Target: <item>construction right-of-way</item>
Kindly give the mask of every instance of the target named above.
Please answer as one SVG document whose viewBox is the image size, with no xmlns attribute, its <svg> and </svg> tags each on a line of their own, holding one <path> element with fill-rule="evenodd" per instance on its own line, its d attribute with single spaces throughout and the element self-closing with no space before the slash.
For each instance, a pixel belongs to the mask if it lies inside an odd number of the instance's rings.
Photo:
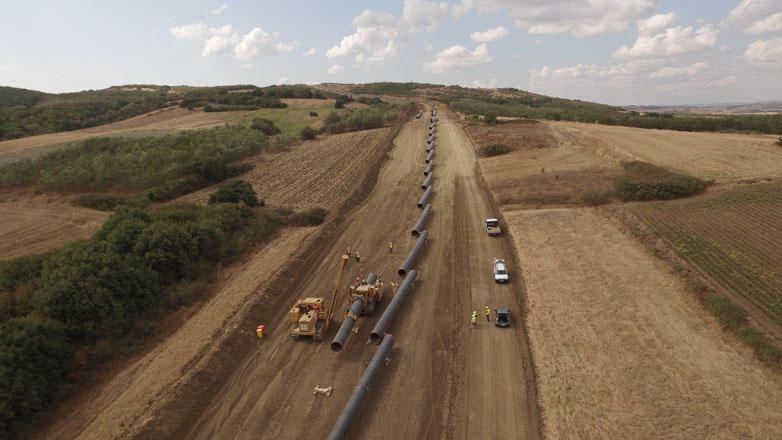
<svg viewBox="0 0 782 440">
<path fill-rule="evenodd" d="M 351 405 L 352 420 L 343 435 L 349 439 L 426 438 L 470 439 L 479 438 L 540 439 L 540 423 L 531 358 L 523 325 L 523 280 L 510 259 L 511 281 L 506 285 L 495 285 L 492 277 L 491 258 L 513 254 L 511 241 L 487 237 L 484 220 L 496 212 L 480 178 L 475 150 L 453 114 L 441 111 L 436 126 L 438 164 L 433 193 L 423 210 L 414 207 L 425 190 L 421 190 L 430 120 L 412 119 L 401 128 L 384 166 L 374 172 L 378 180 L 369 193 L 328 232 L 318 236 L 303 252 L 307 259 L 292 261 L 285 285 L 259 290 L 258 295 L 281 298 L 282 308 L 260 308 L 254 316 L 256 322 L 269 324 L 264 338 L 232 341 L 240 345 L 252 340 L 255 347 L 238 357 L 231 352 L 200 377 L 216 381 L 214 385 L 178 391 L 184 398 L 164 411 L 151 407 L 144 424 L 132 427 L 129 437 L 142 438 L 242 439 L 267 438 L 326 438 L 347 407 L 373 354 L 383 345 L 365 345 L 397 294 L 407 292 L 394 314 L 377 334 L 393 334 L 395 341 L 380 366 L 359 406 Z M 419 233 L 427 232 L 426 245 L 405 275 L 387 273 L 401 283 L 415 271 L 415 279 L 405 291 L 389 279 L 383 280 L 390 291 L 375 315 L 359 315 L 341 350 L 336 353 L 326 344 L 305 340 L 296 342 L 290 337 L 289 309 L 300 297 L 328 295 L 338 273 L 337 258 L 345 252 L 345 243 L 361 252 L 361 261 L 351 258 L 351 273 L 365 276 L 388 263 L 397 270 L 421 238 L 411 234 L 411 229 L 426 211 Z M 470 329 L 471 311 L 502 304 L 510 309 L 517 325 L 501 330 L 483 323 Z M 334 313 L 336 322 L 327 336 L 331 342 L 348 308 L 342 292 Z M 313 394 L 313 389 L 332 389 L 331 395 Z"/>
</svg>

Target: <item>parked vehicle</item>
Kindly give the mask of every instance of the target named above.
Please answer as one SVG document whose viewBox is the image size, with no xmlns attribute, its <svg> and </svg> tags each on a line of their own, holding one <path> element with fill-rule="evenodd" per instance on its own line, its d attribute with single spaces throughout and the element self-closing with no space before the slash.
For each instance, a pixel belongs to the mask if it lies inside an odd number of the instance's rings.
<svg viewBox="0 0 782 440">
<path fill-rule="evenodd" d="M 490 218 L 485 220 L 486 227 L 488 235 L 493 236 L 500 235 L 501 231 L 499 220 L 495 218 Z"/>
<path fill-rule="evenodd" d="M 495 308 L 495 327 L 510 327 L 510 314 L 508 308 Z"/>
<path fill-rule="evenodd" d="M 504 259 L 494 258 L 494 276 L 495 282 L 500 283 L 504 283 L 508 282 L 509 278 L 506 265 Z"/>
</svg>

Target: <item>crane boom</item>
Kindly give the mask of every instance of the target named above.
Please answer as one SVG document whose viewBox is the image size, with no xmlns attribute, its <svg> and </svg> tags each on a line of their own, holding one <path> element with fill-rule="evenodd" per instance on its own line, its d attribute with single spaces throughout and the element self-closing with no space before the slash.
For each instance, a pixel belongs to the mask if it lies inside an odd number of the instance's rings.
<svg viewBox="0 0 782 440">
<path fill-rule="evenodd" d="M 323 331 L 325 333 L 333 317 L 334 310 L 336 305 L 337 297 L 342 284 L 342 280 L 345 268 L 348 264 L 349 258 L 347 255 L 342 255 L 341 260 L 340 267 L 334 287 L 333 295 L 326 321 Z"/>
</svg>

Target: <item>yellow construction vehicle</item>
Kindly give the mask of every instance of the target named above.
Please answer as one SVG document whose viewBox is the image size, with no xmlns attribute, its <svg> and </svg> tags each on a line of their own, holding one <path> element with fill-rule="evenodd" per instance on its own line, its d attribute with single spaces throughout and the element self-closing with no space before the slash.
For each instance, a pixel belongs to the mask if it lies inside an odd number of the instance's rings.
<svg viewBox="0 0 782 440">
<path fill-rule="evenodd" d="M 370 315 L 374 314 L 383 298 L 384 292 L 383 283 L 375 273 L 370 273 L 367 279 L 356 284 L 351 285 L 348 291 L 348 308 L 357 299 L 361 299 L 363 303 L 363 307 L 361 311 L 360 315 Z"/>
<path fill-rule="evenodd" d="M 317 341 L 322 340 L 322 336 L 327 332 L 330 323 L 332 319 L 338 293 L 341 287 L 344 270 L 348 263 L 349 259 L 347 255 L 342 255 L 337 278 L 334 287 L 332 300 L 328 312 L 324 307 L 324 298 L 316 297 L 307 297 L 299 300 L 291 309 L 289 313 L 290 320 L 293 327 L 291 334 L 294 339 L 299 339 L 303 336 L 308 336 Z"/>
</svg>

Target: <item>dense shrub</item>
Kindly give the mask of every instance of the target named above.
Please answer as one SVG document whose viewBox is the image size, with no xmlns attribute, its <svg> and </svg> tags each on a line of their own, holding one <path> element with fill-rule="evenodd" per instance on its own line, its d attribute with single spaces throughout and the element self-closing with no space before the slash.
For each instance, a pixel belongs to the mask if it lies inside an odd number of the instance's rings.
<svg viewBox="0 0 782 440">
<path fill-rule="evenodd" d="M 483 147 L 481 151 L 481 155 L 489 157 L 494 156 L 510 153 L 511 149 L 510 147 L 504 144 L 498 143 L 494 143 L 496 144 L 491 144 Z"/>
<path fill-rule="evenodd" d="M 131 197 L 111 194 L 83 194 L 76 197 L 73 201 L 78 205 L 92 209 L 104 211 L 111 211 L 120 205 L 131 206 L 144 206 L 144 200 L 135 197 Z"/>
<path fill-rule="evenodd" d="M 710 183 L 706 181 L 690 176 L 674 173 L 648 163 L 636 161 L 622 163 L 626 175 L 617 182 L 616 188 L 619 195 L 624 201 L 640 201 L 673 199 L 693 196 L 702 193 Z"/>
<path fill-rule="evenodd" d="M 336 124 L 340 122 L 340 118 L 338 114 L 337 113 L 332 111 L 327 116 L 324 121 L 325 126 L 326 125 L 331 125 Z"/>
<path fill-rule="evenodd" d="M 17 318 L 0 323 L 0 434 L 3 438 L 13 435 L 21 423 L 33 417 L 49 405 L 67 376 L 68 369 L 73 357 L 73 347 L 66 339 L 64 326 L 56 321 L 29 316 L 31 317 Z"/>
<path fill-rule="evenodd" d="M 255 118 L 252 122 L 251 128 L 254 129 L 259 130 L 268 136 L 272 136 L 280 133 L 281 129 L 276 125 L 274 121 L 268 119 L 262 118 Z"/>
<path fill-rule="evenodd" d="M 248 206 L 252 207 L 260 205 L 264 206 L 264 201 L 258 201 L 257 194 L 249 183 L 245 181 L 237 179 L 221 184 L 216 192 L 209 197 L 208 204 L 223 203 L 231 202 L 232 203 L 244 202 Z"/>
<path fill-rule="evenodd" d="M 497 121 L 497 115 L 494 113 L 486 113 L 483 118 L 485 123 L 490 124 L 496 123 Z"/>
<path fill-rule="evenodd" d="M 302 129 L 300 135 L 301 139 L 306 140 L 311 140 L 316 138 L 317 133 L 312 127 L 308 126 Z"/>
<path fill-rule="evenodd" d="M 320 208 L 312 208 L 305 211 L 291 215 L 290 220 L 291 224 L 304 226 L 311 225 L 318 225 L 322 223 L 327 213 L 326 209 Z"/>
<path fill-rule="evenodd" d="M 390 123 L 397 119 L 403 112 L 416 109 L 413 104 L 389 104 L 382 102 L 380 104 L 372 105 L 368 107 L 359 109 L 352 109 L 343 114 L 341 118 L 334 113 L 329 115 L 324 122 L 323 131 L 330 133 L 339 133 L 383 127 L 386 123 Z"/>
<path fill-rule="evenodd" d="M 579 196 L 579 200 L 581 204 L 588 206 L 596 206 L 608 203 L 609 199 L 603 191 L 595 189 L 591 189 L 582 192 Z"/>
<path fill-rule="evenodd" d="M 344 104 L 354 101 L 353 98 L 350 97 L 346 95 L 340 95 L 336 97 L 334 108 L 339 109 L 344 108 Z"/>
<path fill-rule="evenodd" d="M 309 114 L 310 117 L 317 117 L 319 116 L 317 112 L 310 111 Z"/>
</svg>

